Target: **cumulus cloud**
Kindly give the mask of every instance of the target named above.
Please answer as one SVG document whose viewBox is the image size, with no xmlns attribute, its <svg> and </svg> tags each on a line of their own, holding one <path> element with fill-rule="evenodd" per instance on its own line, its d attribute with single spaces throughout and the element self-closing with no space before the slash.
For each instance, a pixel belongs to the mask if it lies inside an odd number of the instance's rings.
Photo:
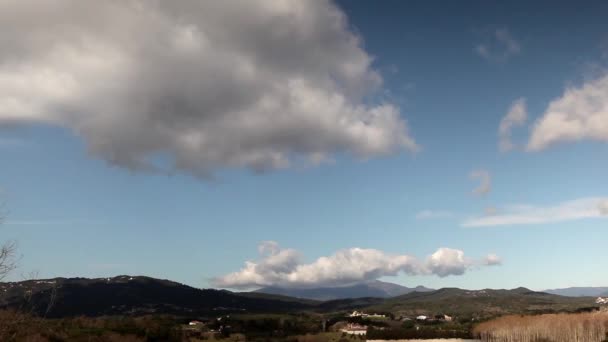
<svg viewBox="0 0 608 342">
<path fill-rule="evenodd" d="M 299 160 L 317 163 L 336 153 L 345 153 L 363 159 L 403 150 L 414 151 L 418 148 L 396 106 L 390 103 L 371 104 L 365 98 L 382 87 L 382 77 L 371 67 L 372 59 L 362 48 L 361 39 L 350 31 L 345 14 L 329 0 L 311 1 L 96 1 L 58 0 L 53 2 L 0 1 L 0 124 L 45 124 L 66 127 L 84 139 L 91 154 L 122 167 L 153 170 L 159 168 L 158 156 L 169 162 L 168 168 L 205 176 L 220 168 L 243 167 L 261 171 L 287 167 Z"/>
<path fill-rule="evenodd" d="M 416 219 L 422 220 L 431 219 L 437 219 L 448 218 L 453 216 L 453 213 L 449 211 L 435 210 L 425 210 L 418 212 L 416 215 Z"/>
<path fill-rule="evenodd" d="M 441 277 L 445 277 L 449 275 L 461 275 L 465 273 L 467 269 L 473 265 L 473 261 L 465 258 L 463 251 L 449 248 L 441 248 L 428 257 L 426 265 L 429 272 L 437 275 Z"/>
<path fill-rule="evenodd" d="M 547 109 L 534 126 L 526 150 L 533 151 L 542 150 L 552 145 L 563 142 L 571 142 L 585 140 L 594 140 L 608 142 L 608 73 L 600 77 L 587 82 L 580 86 L 567 88 L 562 96 L 551 101 Z"/>
<path fill-rule="evenodd" d="M 467 258 L 461 250 L 446 248 L 441 248 L 427 258 L 424 262 L 410 255 L 393 255 L 374 249 L 353 248 L 341 250 L 330 256 L 321 257 L 311 263 L 303 263 L 295 249 L 270 249 L 264 248 L 259 249 L 264 251 L 259 261 L 247 261 L 241 270 L 214 279 L 213 284 L 218 287 L 242 289 L 269 286 L 304 288 L 331 286 L 342 286 L 354 284 L 376 279 L 385 276 L 395 276 L 401 273 L 412 275 L 436 275 L 440 277 L 446 277 L 452 275 L 461 275 L 471 268 L 477 265 L 487 265 L 483 260 L 477 261 Z M 262 244 L 268 246 L 268 241 Z M 272 246 L 279 246 L 274 242 Z"/>
<path fill-rule="evenodd" d="M 506 152 L 511 150 L 515 147 L 511 139 L 511 132 L 514 127 L 520 126 L 524 125 L 527 119 L 527 113 L 525 99 L 521 98 L 514 101 L 506 114 L 501 121 L 499 127 L 499 148 L 502 152 Z"/>
<path fill-rule="evenodd" d="M 490 216 L 485 216 L 475 217 L 465 220 L 461 225 L 465 227 L 481 227 L 507 225 L 526 225 L 552 223 L 582 219 L 593 218 L 597 218 L 606 215 L 605 206 L 608 200 L 605 198 L 594 198 L 584 198 L 568 201 L 551 206 L 512 205 L 502 208 L 500 213 Z"/>
<path fill-rule="evenodd" d="M 482 196 L 488 194 L 491 190 L 491 178 L 490 173 L 486 170 L 475 170 L 470 173 L 470 178 L 473 180 L 479 180 L 479 186 L 472 191 L 474 195 Z"/>
<path fill-rule="evenodd" d="M 476 45 L 474 51 L 485 60 L 493 62 L 505 62 L 512 57 L 521 53 L 521 45 L 511 34 L 505 27 L 494 31 L 487 42 Z"/>
</svg>

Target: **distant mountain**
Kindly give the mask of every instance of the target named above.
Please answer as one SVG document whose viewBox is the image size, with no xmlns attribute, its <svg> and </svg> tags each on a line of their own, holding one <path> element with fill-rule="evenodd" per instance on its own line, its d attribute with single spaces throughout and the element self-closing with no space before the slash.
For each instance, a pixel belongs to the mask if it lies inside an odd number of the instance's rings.
<svg viewBox="0 0 608 342">
<path fill-rule="evenodd" d="M 575 297 L 590 296 L 608 296 L 608 287 L 569 287 L 571 288 L 553 289 L 549 290 L 545 290 L 544 292 L 563 296 Z"/>
<path fill-rule="evenodd" d="M 315 307 L 315 303 L 282 297 L 262 295 L 255 297 L 244 296 L 229 291 L 206 289 L 202 290 L 171 281 L 144 277 L 118 276 L 119 277 L 90 279 L 84 278 L 61 278 L 4 283 L 0 283 L 0 308 L 20 308 L 41 315 L 52 317 L 118 315 L 168 314 L 183 315 L 201 315 L 226 311 L 263 312 L 283 312 L 299 310 L 307 310 Z"/>
<path fill-rule="evenodd" d="M 395 284 L 376 280 L 371 282 L 343 287 L 330 287 L 303 289 L 271 287 L 266 287 L 253 292 L 278 295 L 323 301 L 352 298 L 389 298 L 413 292 L 426 292 L 434 290 L 425 287 L 419 286 L 415 288 L 410 288 Z"/>
<path fill-rule="evenodd" d="M 367 310 L 389 312 L 399 312 L 406 315 L 444 313 L 461 317 L 493 317 L 506 314 L 518 314 L 552 312 L 568 312 L 596 308 L 594 297 L 580 297 L 572 298 L 541 292 L 532 291 L 526 288 L 521 287 L 510 290 L 496 290 L 492 289 L 476 290 L 467 290 L 455 288 L 446 288 L 429 292 L 415 292 L 392 298 L 387 299 L 380 303 L 367 308 Z"/>
</svg>

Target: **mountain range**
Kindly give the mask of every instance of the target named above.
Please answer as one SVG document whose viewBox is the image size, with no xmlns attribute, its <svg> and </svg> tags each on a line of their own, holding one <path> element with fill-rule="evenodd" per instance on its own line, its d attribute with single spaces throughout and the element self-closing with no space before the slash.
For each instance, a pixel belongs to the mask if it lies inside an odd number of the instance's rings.
<svg viewBox="0 0 608 342">
<path fill-rule="evenodd" d="M 407 294 L 413 292 L 422 292 L 435 291 L 432 289 L 421 286 L 411 288 L 392 283 L 375 280 L 370 282 L 342 287 L 327 287 L 303 289 L 293 288 L 266 287 L 254 291 L 260 293 L 273 294 L 299 298 L 323 301 L 339 299 L 372 297 L 377 298 L 388 298 Z"/>
<path fill-rule="evenodd" d="M 603 296 L 608 296 L 608 287 L 568 287 L 570 288 L 554 289 L 546 290 L 543 292 L 564 296 L 574 297 L 591 296 L 596 296 L 594 297 Z"/>
<path fill-rule="evenodd" d="M 0 283 L 0 309 L 19 309 L 46 317 L 103 316 L 137 316 L 153 314 L 165 314 L 190 317 L 215 316 L 230 312 L 247 313 L 299 313 L 303 312 L 330 313 L 358 310 L 377 312 L 388 312 L 409 315 L 443 313 L 464 317 L 492 317 L 499 314 L 573 311 L 592 308 L 595 304 L 595 297 L 567 297 L 520 288 L 511 290 L 468 290 L 449 288 L 434 290 L 419 287 L 421 291 L 393 286 L 389 283 L 372 282 L 363 287 L 340 288 L 341 292 L 308 289 L 313 294 L 343 296 L 350 292 L 354 295 L 375 294 L 382 297 L 343 298 L 324 301 L 286 296 L 282 293 L 245 292 L 238 293 L 225 290 L 199 289 L 172 281 L 138 276 L 119 276 L 108 278 L 60 278 Z M 399 292 L 409 292 L 396 296 L 388 295 Z"/>
</svg>

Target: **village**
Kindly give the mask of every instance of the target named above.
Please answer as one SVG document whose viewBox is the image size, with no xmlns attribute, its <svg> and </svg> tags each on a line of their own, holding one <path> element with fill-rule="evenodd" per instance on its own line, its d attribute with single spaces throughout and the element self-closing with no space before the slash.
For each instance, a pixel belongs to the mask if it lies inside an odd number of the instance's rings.
<svg viewBox="0 0 608 342">
<path fill-rule="evenodd" d="M 383 330 L 388 327 L 397 323 L 400 325 L 406 324 L 412 325 L 416 330 L 420 329 L 421 325 L 432 325 L 444 323 L 448 323 L 453 321 L 453 317 L 445 314 L 438 314 L 433 316 L 419 315 L 414 317 L 402 316 L 393 318 L 389 315 L 378 313 L 367 313 L 360 311 L 355 311 L 345 316 L 350 321 L 354 318 L 358 318 L 362 320 L 362 322 L 368 322 L 372 324 L 356 323 L 350 322 L 345 324 L 345 326 L 340 328 L 339 331 L 351 335 L 366 335 L 369 328 L 373 327 L 374 329 Z M 376 324 L 380 322 L 382 324 Z"/>
</svg>

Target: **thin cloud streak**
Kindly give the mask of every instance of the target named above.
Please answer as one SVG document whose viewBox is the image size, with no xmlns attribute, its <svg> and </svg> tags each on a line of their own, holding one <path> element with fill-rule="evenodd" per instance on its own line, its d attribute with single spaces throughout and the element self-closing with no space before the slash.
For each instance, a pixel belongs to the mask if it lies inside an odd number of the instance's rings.
<svg viewBox="0 0 608 342">
<path fill-rule="evenodd" d="M 420 220 L 437 219 L 449 218 L 454 216 L 453 212 L 448 211 L 436 210 L 425 210 L 418 212 L 416 215 L 416 219 Z"/>
<path fill-rule="evenodd" d="M 462 222 L 461 227 L 484 227 L 514 225 L 531 225 L 552 223 L 593 218 L 598 218 L 607 217 L 608 209 L 607 199 L 599 197 L 592 197 L 590 198 L 583 198 L 564 202 L 551 206 L 512 205 L 502 208 L 499 214 L 488 216 L 473 217 Z"/>
<path fill-rule="evenodd" d="M 58 225 L 62 225 L 85 224 L 98 224 L 101 223 L 97 221 L 85 220 L 72 219 L 58 220 L 51 219 L 47 220 L 45 219 L 35 220 L 20 220 L 8 220 L 4 222 L 5 225 L 22 226 L 37 226 Z"/>
</svg>

